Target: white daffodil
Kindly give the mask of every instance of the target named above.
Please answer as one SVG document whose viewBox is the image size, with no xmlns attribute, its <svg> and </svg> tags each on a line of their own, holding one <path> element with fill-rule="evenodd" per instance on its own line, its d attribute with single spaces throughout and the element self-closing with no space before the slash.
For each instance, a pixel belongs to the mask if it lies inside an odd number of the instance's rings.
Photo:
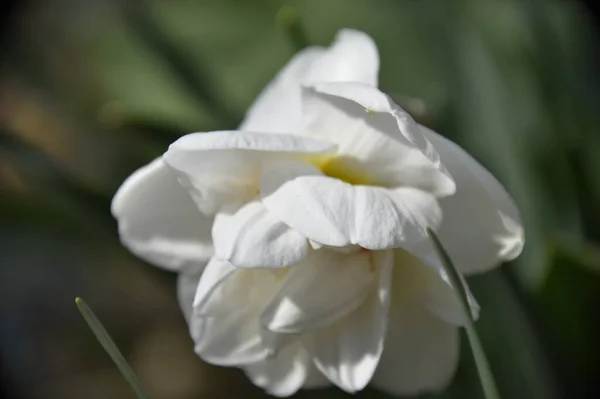
<svg viewBox="0 0 600 399">
<path fill-rule="evenodd" d="M 135 254 L 156 265 L 181 272 L 178 293 L 199 356 L 213 364 L 242 367 L 253 382 L 276 396 L 289 396 L 299 389 L 334 384 L 351 393 L 362 389 L 369 383 L 393 394 L 412 394 L 443 389 L 453 377 L 458 358 L 458 329 L 465 320 L 453 289 L 428 239 L 425 228 L 433 228 L 464 276 L 485 271 L 520 254 L 524 239 L 517 208 L 500 183 L 460 147 L 419 124 L 377 88 L 379 58 L 373 40 L 362 32 L 343 30 L 330 48 L 309 48 L 296 55 L 253 104 L 239 130 L 190 134 L 176 141 L 162 157 L 129 177 L 114 198 L 112 210 L 118 221 L 122 242 Z M 476 316 L 479 308 L 471 297 L 472 311 Z"/>
</svg>

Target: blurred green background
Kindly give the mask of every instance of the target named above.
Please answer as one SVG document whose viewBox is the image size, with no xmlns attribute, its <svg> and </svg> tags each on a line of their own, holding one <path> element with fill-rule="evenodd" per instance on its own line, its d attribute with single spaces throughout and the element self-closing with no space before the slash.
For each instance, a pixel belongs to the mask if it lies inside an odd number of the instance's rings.
<svg viewBox="0 0 600 399">
<path fill-rule="evenodd" d="M 72 300 L 81 295 L 97 313 L 154 399 L 266 397 L 237 370 L 204 365 L 195 355 L 175 298 L 175 276 L 141 263 L 119 245 L 116 224 L 109 213 L 110 198 L 127 175 L 163 152 L 171 141 L 188 132 L 235 128 L 254 97 L 295 52 L 304 36 L 309 44 L 328 45 L 340 27 L 360 28 L 374 37 L 381 54 L 380 86 L 420 121 L 461 144 L 506 185 L 520 206 L 527 233 L 526 252 L 514 263 L 469 281 L 483 309 L 478 327 L 504 398 L 600 398 L 600 177 L 600 92 L 598 20 L 584 2 L 564 0 L 455 0 L 313 0 L 284 2 L 280 0 L 180 0 L 158 1 L 43 0 L 14 2 L 2 12 L 0 76 L 0 395 L 4 398 L 131 398 L 135 397 L 85 325 Z M 482 398 L 467 344 L 453 385 L 438 398 Z M 350 396 L 335 389 L 297 394 L 304 398 L 342 398 Z M 276 16 L 283 5 L 294 5 L 299 19 L 292 26 Z M 384 398 L 383 394 L 367 388 L 359 398 Z"/>
</svg>

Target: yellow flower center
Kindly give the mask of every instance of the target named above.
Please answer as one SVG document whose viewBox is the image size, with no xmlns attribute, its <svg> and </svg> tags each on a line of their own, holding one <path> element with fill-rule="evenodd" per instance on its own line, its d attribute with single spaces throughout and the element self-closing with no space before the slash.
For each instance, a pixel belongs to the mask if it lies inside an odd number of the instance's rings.
<svg viewBox="0 0 600 399">
<path fill-rule="evenodd" d="M 358 163 L 352 159 L 344 156 L 335 156 L 325 159 L 324 161 L 317 165 L 326 176 L 332 177 L 343 181 L 353 185 L 374 185 L 371 179 L 364 173 L 360 171 Z"/>
</svg>

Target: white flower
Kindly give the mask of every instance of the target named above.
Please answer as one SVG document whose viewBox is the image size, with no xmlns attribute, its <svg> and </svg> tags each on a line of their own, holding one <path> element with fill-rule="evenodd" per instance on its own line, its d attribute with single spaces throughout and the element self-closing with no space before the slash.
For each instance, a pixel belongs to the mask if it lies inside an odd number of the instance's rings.
<svg viewBox="0 0 600 399">
<path fill-rule="evenodd" d="M 177 140 L 162 157 L 129 177 L 114 198 L 112 212 L 118 220 L 122 242 L 135 254 L 156 265 L 180 272 L 178 293 L 199 356 L 210 363 L 242 367 L 252 381 L 274 395 L 287 396 L 301 388 L 322 386 L 332 383 L 351 393 L 362 389 L 369 383 L 393 394 L 412 394 L 443 389 L 452 378 L 458 359 L 458 328 L 465 321 L 455 295 L 424 230 L 433 227 L 464 276 L 485 271 L 520 254 L 524 239 L 517 208 L 500 183 L 460 147 L 419 124 L 377 88 L 378 52 L 371 38 L 359 31 L 343 30 L 329 49 L 309 48 L 296 55 L 252 105 L 238 131 L 194 133 Z M 471 297 L 474 315 L 479 309 Z"/>
</svg>

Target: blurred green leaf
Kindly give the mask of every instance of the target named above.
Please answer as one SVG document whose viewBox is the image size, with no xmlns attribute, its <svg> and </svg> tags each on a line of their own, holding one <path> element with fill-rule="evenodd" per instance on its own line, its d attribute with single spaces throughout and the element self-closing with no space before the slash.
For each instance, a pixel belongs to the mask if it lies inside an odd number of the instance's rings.
<svg viewBox="0 0 600 399">
<path fill-rule="evenodd" d="M 600 302 L 597 297 L 600 292 L 600 250 L 588 244 L 580 244 L 562 237 L 553 244 L 552 249 L 550 274 L 539 296 L 539 304 L 543 310 L 544 332 L 555 350 L 556 362 L 567 390 L 568 397 L 597 397 L 600 391 L 597 385 L 597 362 L 600 357 L 600 324 L 597 319 L 600 312 Z"/>
<path fill-rule="evenodd" d="M 233 128 L 239 122 L 225 103 L 221 101 L 220 97 L 210 78 L 208 73 L 202 66 L 200 62 L 191 63 L 188 57 L 179 50 L 176 45 L 168 40 L 168 36 L 161 32 L 158 26 L 153 20 L 147 8 L 142 4 L 135 2 L 114 2 L 115 6 L 121 11 L 123 16 L 133 30 L 148 47 L 159 55 L 172 71 L 174 77 L 178 78 L 183 88 L 193 94 L 196 98 L 210 113 L 217 125 Z"/>
<path fill-rule="evenodd" d="M 547 332 L 544 327 L 537 322 L 539 312 L 528 293 L 519 289 L 518 281 L 505 265 L 493 271 L 468 278 L 469 286 L 481 306 L 480 316 L 477 324 L 483 344 L 487 350 L 487 354 L 494 370 L 497 382 L 505 396 L 509 398 L 554 399 L 562 397 L 562 382 L 557 371 L 550 362 L 553 358 L 551 352 L 553 348 L 546 340 Z"/>
<path fill-rule="evenodd" d="M 90 328 L 102 346 L 117 366 L 119 370 L 136 394 L 139 399 L 149 399 L 149 398 L 144 391 L 138 378 L 126 361 L 101 323 L 83 299 L 77 297 L 75 301 L 79 310 Z"/>
</svg>

